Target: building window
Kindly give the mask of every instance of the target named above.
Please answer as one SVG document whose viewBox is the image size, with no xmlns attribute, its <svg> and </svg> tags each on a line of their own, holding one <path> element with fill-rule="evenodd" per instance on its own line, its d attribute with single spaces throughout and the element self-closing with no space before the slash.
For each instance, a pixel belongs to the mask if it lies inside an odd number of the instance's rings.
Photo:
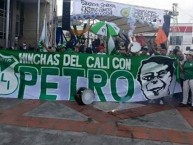
<svg viewBox="0 0 193 145">
<path fill-rule="evenodd" d="M 6 23 L 6 19 L 5 15 L 6 15 L 5 1 L 4 0 L 0 0 L 0 39 L 4 39 L 5 37 L 5 32 L 6 30 L 5 31 Z"/>
<path fill-rule="evenodd" d="M 24 4 L 22 3 L 18 4 L 20 5 L 18 12 L 19 12 L 16 16 L 15 31 L 15 35 L 16 37 L 21 36 L 23 36 L 23 31 L 24 17 Z"/>
<path fill-rule="evenodd" d="M 186 49 L 186 51 L 190 51 L 191 50 L 190 46 L 187 46 Z"/>
<path fill-rule="evenodd" d="M 20 36 L 23 36 L 23 21 L 21 21 L 20 24 L 20 34 L 19 32 Z"/>
<path fill-rule="evenodd" d="M 183 36 L 171 36 L 170 39 L 170 45 L 182 45 L 183 40 Z"/>
<path fill-rule="evenodd" d="M 4 0 L 0 0 L 0 9 L 4 9 L 5 5 L 5 1 Z"/>
<path fill-rule="evenodd" d="M 20 2 L 17 0 L 16 5 L 16 9 L 19 10 L 20 6 Z"/>
<path fill-rule="evenodd" d="M 16 15 L 16 19 L 15 28 L 15 36 L 19 36 L 20 28 L 20 19 L 19 15 Z"/>
<path fill-rule="evenodd" d="M 19 22 L 16 22 L 15 31 L 15 35 L 18 36 L 19 36 Z"/>
<path fill-rule="evenodd" d="M 20 27 L 19 25 L 20 29 L 20 34 L 19 32 L 20 36 L 23 36 L 23 31 L 24 17 L 24 5 L 25 4 L 21 3 L 20 16 Z"/>
</svg>

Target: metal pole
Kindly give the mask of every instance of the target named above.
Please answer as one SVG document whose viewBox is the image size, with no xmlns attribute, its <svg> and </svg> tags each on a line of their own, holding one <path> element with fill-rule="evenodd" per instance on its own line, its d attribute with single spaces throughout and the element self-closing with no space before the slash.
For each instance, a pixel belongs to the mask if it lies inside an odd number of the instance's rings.
<svg viewBox="0 0 193 145">
<path fill-rule="evenodd" d="M 50 4 L 51 4 L 51 45 L 54 46 L 55 46 L 55 25 L 56 27 L 55 23 L 55 19 L 56 17 L 55 12 L 55 8 L 56 0 L 52 0 Z"/>
<path fill-rule="evenodd" d="M 39 29 L 40 19 L 40 0 L 37 0 L 37 49 L 38 49 L 39 35 L 39 31 L 40 27 Z"/>
<path fill-rule="evenodd" d="M 8 48 L 9 40 L 9 26 L 10 12 L 9 14 L 10 10 L 10 0 L 7 0 L 7 7 L 6 14 L 7 12 L 6 17 L 6 48 Z"/>
<path fill-rule="evenodd" d="M 54 19 L 53 21 L 54 17 L 54 4 L 53 6 L 54 2 L 53 0 L 52 0 L 51 5 L 51 45 L 54 46 L 53 36 L 54 30 Z"/>
<path fill-rule="evenodd" d="M 90 37 L 89 38 L 90 34 L 88 29 L 87 34 L 87 47 L 89 47 L 89 43 Z M 86 27 L 91 27 L 90 26 L 90 19 L 89 19 Z M 87 29 L 88 28 L 86 28 L 86 29 Z M 92 42 L 91 43 L 92 45 Z"/>
<path fill-rule="evenodd" d="M 4 1 L 3 12 L 3 41 L 4 39 L 3 43 L 3 47 L 5 47 L 5 41 L 6 39 L 4 34 L 6 34 L 6 7 L 5 9 L 6 5 Z"/>
</svg>

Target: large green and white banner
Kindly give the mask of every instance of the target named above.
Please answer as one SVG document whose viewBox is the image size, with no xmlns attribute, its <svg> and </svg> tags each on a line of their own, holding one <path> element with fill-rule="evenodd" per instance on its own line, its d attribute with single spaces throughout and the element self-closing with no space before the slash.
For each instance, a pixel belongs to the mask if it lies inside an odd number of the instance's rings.
<svg viewBox="0 0 193 145">
<path fill-rule="evenodd" d="M 159 98 L 181 90 L 178 83 L 176 83 L 174 72 L 174 59 L 162 56 L 155 56 L 151 57 L 145 56 L 137 56 L 127 57 L 116 55 L 82 54 L 76 53 L 49 53 L 27 52 L 0 50 L 0 97 L 12 98 L 31 99 L 63 100 L 74 100 L 74 96 L 80 87 L 86 87 L 92 89 L 95 94 L 95 101 L 131 101 L 129 102 L 142 101 Z"/>
</svg>

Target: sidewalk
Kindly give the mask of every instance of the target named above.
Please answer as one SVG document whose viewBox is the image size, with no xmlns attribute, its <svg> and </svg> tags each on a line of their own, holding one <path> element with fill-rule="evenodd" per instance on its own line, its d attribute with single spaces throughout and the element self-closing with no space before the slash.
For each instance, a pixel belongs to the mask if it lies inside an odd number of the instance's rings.
<svg viewBox="0 0 193 145">
<path fill-rule="evenodd" d="M 182 144 L 193 145 L 193 112 L 189 111 L 189 108 L 179 108 L 174 106 L 149 104 L 148 105 L 136 103 L 126 103 L 122 104 L 110 102 L 96 102 L 90 105 L 80 106 L 76 102 L 62 101 L 56 101 L 52 102 L 48 101 L 32 100 L 4 99 L 0 98 L 0 145 L 81 145 L 156 145 L 177 145 Z"/>
</svg>

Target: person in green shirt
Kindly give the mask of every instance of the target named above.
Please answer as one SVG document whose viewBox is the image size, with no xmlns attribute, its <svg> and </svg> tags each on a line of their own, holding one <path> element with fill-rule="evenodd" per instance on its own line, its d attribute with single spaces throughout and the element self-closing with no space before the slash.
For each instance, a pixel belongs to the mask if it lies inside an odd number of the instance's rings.
<svg viewBox="0 0 193 145">
<path fill-rule="evenodd" d="M 192 105 L 190 110 L 193 111 L 193 53 L 192 51 L 188 51 L 190 52 L 185 53 L 186 57 L 186 61 L 181 65 L 181 68 L 184 74 L 183 89 L 183 99 L 181 104 L 180 102 L 180 106 L 183 107 L 187 106 L 188 98 L 189 94 L 188 96 L 189 90 L 191 90 Z"/>
</svg>

